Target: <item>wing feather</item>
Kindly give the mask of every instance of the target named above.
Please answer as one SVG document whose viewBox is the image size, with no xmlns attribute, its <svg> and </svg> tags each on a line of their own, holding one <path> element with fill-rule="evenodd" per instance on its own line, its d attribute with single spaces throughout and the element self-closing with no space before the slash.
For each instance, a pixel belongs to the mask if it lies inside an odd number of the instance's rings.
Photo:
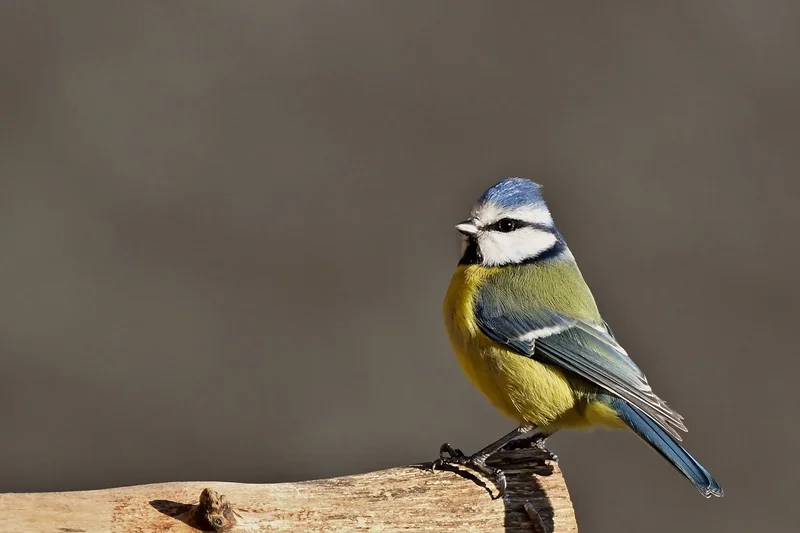
<svg viewBox="0 0 800 533">
<path fill-rule="evenodd" d="M 483 333 L 497 342 L 504 344 L 520 355 L 559 367 L 583 378 L 632 404 L 650 416 L 676 439 L 681 440 L 678 431 L 687 431 L 681 415 L 671 408 L 653 392 L 644 374 L 616 341 L 605 322 L 598 323 L 574 318 L 543 308 L 522 312 L 516 309 L 512 312 L 500 305 L 491 305 L 497 300 L 477 298 L 479 303 L 476 307 L 476 318 Z"/>
</svg>

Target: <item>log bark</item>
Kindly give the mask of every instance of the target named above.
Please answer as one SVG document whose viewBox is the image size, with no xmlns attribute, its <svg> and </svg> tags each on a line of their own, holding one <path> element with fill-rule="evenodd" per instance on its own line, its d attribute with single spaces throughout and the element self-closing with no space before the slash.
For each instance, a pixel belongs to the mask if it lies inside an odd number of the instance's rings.
<svg viewBox="0 0 800 533">
<path fill-rule="evenodd" d="M 407 466 L 357 475 L 295 483 L 253 484 L 222 482 L 174 482 L 88 491 L 49 493 L 0 494 L 0 530 L 17 533 L 108 533 L 217 531 L 240 532 L 262 531 L 321 532 L 361 531 L 502 532 L 566 533 L 578 531 L 567 487 L 558 466 L 545 461 L 536 449 L 522 449 L 498 453 L 488 462 L 505 470 L 509 486 L 503 498 L 493 499 L 496 492 L 494 484 L 469 470 L 453 467 L 432 471 L 429 464 Z"/>
</svg>

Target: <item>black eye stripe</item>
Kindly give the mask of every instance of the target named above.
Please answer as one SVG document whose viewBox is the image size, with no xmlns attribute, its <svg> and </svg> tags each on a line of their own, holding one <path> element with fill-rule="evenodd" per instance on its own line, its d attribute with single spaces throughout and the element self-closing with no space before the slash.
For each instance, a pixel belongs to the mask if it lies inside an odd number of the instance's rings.
<svg viewBox="0 0 800 533">
<path fill-rule="evenodd" d="M 494 231 L 507 233 L 522 228 L 532 228 L 544 231 L 553 232 L 552 226 L 546 224 L 530 222 L 518 219 L 504 218 L 484 227 L 483 229 L 489 231 Z"/>
</svg>

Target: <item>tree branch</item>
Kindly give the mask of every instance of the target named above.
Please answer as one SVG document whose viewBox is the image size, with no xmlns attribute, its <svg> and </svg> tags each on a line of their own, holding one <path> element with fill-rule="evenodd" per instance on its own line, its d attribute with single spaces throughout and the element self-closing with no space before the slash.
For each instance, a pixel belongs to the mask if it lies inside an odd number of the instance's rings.
<svg viewBox="0 0 800 533">
<path fill-rule="evenodd" d="M 293 483 L 267 484 L 174 482 L 81 492 L 0 494 L 0 530 L 18 533 L 106 533 L 218 531 L 338 531 L 517 532 L 558 533 L 577 532 L 577 527 L 567 488 L 557 466 L 543 464 L 543 457 L 532 449 L 502 451 L 488 462 L 506 471 L 508 486 L 505 498 L 494 500 L 491 495 L 497 491 L 490 481 L 477 477 L 471 471 L 447 467 L 444 471 L 430 472 L 430 464 L 409 466 L 343 477 Z"/>
</svg>

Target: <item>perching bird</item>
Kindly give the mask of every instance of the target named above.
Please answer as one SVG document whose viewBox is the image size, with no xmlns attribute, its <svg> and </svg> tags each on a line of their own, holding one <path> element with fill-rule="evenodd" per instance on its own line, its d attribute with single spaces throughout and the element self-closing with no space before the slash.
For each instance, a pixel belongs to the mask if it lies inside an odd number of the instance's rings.
<svg viewBox="0 0 800 533">
<path fill-rule="evenodd" d="M 504 472 L 485 464 L 486 459 L 516 438 L 531 432 L 531 443 L 555 458 L 544 446 L 545 439 L 559 429 L 595 426 L 631 429 L 692 482 L 705 497 L 724 495 L 717 481 L 680 444 L 679 431 L 687 431 L 681 417 L 652 391 L 647 379 L 616 340 L 604 320 L 568 246 L 554 224 L 537 183 L 521 177 L 506 178 L 487 190 L 474 205 L 469 219 L 455 226 L 464 236 L 463 253 L 444 300 L 445 321 L 453 349 L 465 373 L 495 407 L 518 422 L 520 427 L 469 457 L 445 444 L 434 467 L 452 463 L 468 466 L 494 479 L 501 496 L 506 486 Z"/>
</svg>

